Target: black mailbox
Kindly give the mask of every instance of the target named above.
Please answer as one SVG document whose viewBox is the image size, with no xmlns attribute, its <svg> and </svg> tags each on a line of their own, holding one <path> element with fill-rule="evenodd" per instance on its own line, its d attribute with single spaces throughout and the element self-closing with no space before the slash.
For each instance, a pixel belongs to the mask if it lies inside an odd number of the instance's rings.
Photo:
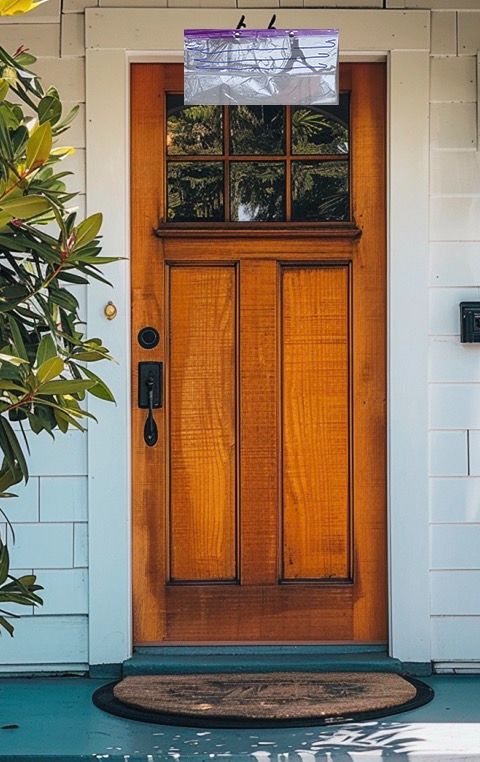
<svg viewBox="0 0 480 762">
<path fill-rule="evenodd" d="M 460 307 L 461 335 L 461 343 L 480 343 L 480 302 L 461 302 Z"/>
</svg>

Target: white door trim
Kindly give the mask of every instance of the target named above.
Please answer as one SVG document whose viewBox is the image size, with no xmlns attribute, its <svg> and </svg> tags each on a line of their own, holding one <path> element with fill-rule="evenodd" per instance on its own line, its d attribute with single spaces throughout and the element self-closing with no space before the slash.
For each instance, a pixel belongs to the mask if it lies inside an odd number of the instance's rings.
<svg viewBox="0 0 480 762">
<path fill-rule="evenodd" d="M 409 663 L 430 661 L 427 406 L 427 350 L 429 87 L 430 12 L 423 11 L 279 9 L 277 16 L 278 27 L 339 27 L 343 60 L 388 60 L 388 148 L 389 164 L 388 193 L 388 381 L 388 494 L 390 654 Z M 89 288 L 87 314 L 89 335 L 101 334 L 118 362 L 104 365 L 103 372 L 117 399 L 116 409 L 91 399 L 89 409 L 100 421 L 90 427 L 88 445 L 90 588 L 89 644 L 90 664 L 120 663 L 131 655 L 130 389 L 129 66 L 132 61 L 182 61 L 183 29 L 192 25 L 203 28 L 236 26 L 240 11 L 225 9 L 86 9 L 87 103 L 87 211 L 104 211 L 103 242 L 105 253 L 125 258 L 107 270 L 114 289 L 95 283 Z M 265 26 L 268 10 L 247 10 L 249 28 Z M 103 314 L 104 304 L 113 299 L 119 312 L 116 319 L 108 323 Z"/>
</svg>

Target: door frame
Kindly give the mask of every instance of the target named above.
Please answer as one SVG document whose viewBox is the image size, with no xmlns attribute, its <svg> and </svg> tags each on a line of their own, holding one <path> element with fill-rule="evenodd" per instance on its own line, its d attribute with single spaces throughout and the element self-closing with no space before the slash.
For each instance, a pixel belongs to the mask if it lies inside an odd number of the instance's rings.
<svg viewBox="0 0 480 762">
<path fill-rule="evenodd" d="M 343 61 L 387 61 L 387 274 L 387 358 L 388 410 L 387 417 L 387 495 L 389 607 L 389 655 L 408 662 L 430 662 L 428 499 L 428 204 L 430 11 L 280 9 L 278 27 L 339 27 Z M 92 398 L 88 408 L 100 421 L 88 427 L 89 564 L 89 661 L 91 665 L 120 663 L 132 654 L 131 529 L 130 367 L 129 94 L 129 67 L 132 62 L 174 62 L 183 61 L 183 29 L 192 26 L 192 9 L 110 9 L 86 8 L 87 161 L 87 212 L 104 211 L 103 243 L 106 254 L 123 257 L 107 271 L 113 290 L 97 282 L 88 288 L 87 322 L 90 335 L 101 334 L 117 361 L 103 366 L 103 375 L 115 394 L 117 406 L 108 407 Z M 240 10 L 195 9 L 193 20 L 200 28 L 217 27 L 222 13 L 222 27 L 235 27 Z M 266 10 L 246 10 L 251 28 L 265 26 Z M 108 323 L 102 310 L 110 299 L 119 309 L 116 319 Z M 105 474 L 115 474 L 114 480 L 105 479 Z"/>
</svg>

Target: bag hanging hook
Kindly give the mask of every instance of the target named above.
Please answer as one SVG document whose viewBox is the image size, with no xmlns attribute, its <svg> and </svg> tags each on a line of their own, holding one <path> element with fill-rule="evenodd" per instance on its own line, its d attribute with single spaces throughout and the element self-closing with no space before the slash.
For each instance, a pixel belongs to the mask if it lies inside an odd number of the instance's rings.
<svg viewBox="0 0 480 762">
<path fill-rule="evenodd" d="M 267 28 L 275 30 L 276 13 L 275 15 L 274 13 Z"/>
<path fill-rule="evenodd" d="M 238 30 L 242 28 L 246 28 L 245 17 L 245 15 L 242 15 L 236 27 L 237 31 Z"/>
</svg>

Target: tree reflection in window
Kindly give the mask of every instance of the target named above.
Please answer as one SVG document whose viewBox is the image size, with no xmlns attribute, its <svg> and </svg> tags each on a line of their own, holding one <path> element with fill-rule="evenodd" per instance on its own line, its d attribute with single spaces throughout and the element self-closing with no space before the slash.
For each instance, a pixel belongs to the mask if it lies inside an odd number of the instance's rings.
<svg viewBox="0 0 480 762">
<path fill-rule="evenodd" d="M 349 222 L 351 218 L 349 145 L 350 141 L 349 93 L 341 93 L 339 106 L 311 107 L 247 106 L 183 106 L 183 95 L 167 94 L 166 166 L 167 172 L 167 221 L 196 223 L 215 222 L 313 222 L 334 223 Z"/>
<path fill-rule="evenodd" d="M 211 162 L 170 162 L 168 168 L 168 220 L 175 222 L 187 222 L 224 221 L 223 175 L 223 163 Z"/>
<path fill-rule="evenodd" d="M 268 155 L 283 154 L 285 150 L 285 109 L 280 106 L 241 106 L 230 107 L 230 127 L 231 153 L 239 155 Z"/>
<path fill-rule="evenodd" d="M 336 222 L 348 219 L 348 165 L 344 162 L 319 162 L 315 163 L 299 161 L 294 161 L 292 165 L 292 221 L 326 221 Z"/>
<path fill-rule="evenodd" d="M 183 107 L 183 95 L 167 94 L 167 155 L 209 155 L 222 154 L 223 147 L 222 130 L 222 107 L 203 105 Z"/>
<path fill-rule="evenodd" d="M 233 221 L 246 222 L 269 222 L 285 220 L 284 199 L 285 172 L 283 162 L 232 162 L 230 168 L 231 210 L 231 217 Z"/>
</svg>

